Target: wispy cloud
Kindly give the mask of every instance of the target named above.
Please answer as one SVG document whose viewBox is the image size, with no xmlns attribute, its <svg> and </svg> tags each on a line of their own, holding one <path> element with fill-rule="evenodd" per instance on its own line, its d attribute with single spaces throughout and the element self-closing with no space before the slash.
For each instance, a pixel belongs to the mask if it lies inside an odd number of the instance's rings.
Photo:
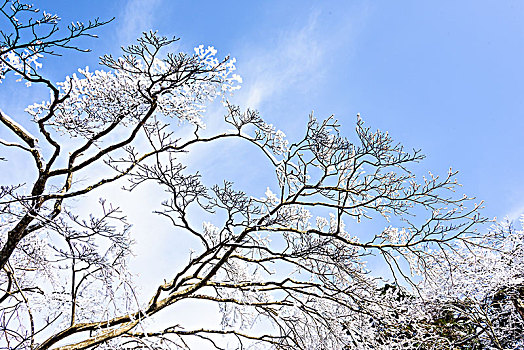
<svg viewBox="0 0 524 350">
<path fill-rule="evenodd" d="M 130 0 L 122 10 L 121 14 L 118 16 L 120 25 L 117 29 L 117 34 L 119 42 L 126 45 L 132 43 L 136 38 L 140 36 L 142 32 L 154 29 L 155 15 L 159 13 L 159 8 L 162 3 L 162 0 Z"/>
<path fill-rule="evenodd" d="M 276 45 L 269 49 L 265 47 L 247 47 L 243 50 L 250 53 L 242 56 L 249 58 L 243 65 L 248 67 L 248 71 L 242 73 L 246 78 L 246 84 L 240 93 L 240 97 L 247 106 L 258 108 L 274 94 L 298 85 L 304 87 L 316 78 L 310 74 L 315 71 L 314 75 L 322 74 L 319 68 L 323 60 L 325 49 L 315 36 L 318 14 L 313 14 L 305 26 L 283 31 L 278 34 Z"/>
<path fill-rule="evenodd" d="M 256 47 L 251 43 L 241 49 L 243 59 L 239 65 L 248 68 L 240 72 L 245 79 L 244 87 L 238 94 L 242 104 L 254 108 L 259 108 L 274 97 L 290 90 L 297 90 L 305 93 L 320 82 L 329 68 L 330 57 L 335 56 L 340 49 L 348 50 L 356 36 L 356 23 L 349 18 L 343 23 L 332 23 L 327 29 L 321 11 L 313 11 L 306 21 L 287 29 L 282 29 L 275 33 L 276 38 L 274 45 L 265 45 Z M 362 21 L 361 17 L 358 21 Z"/>
<path fill-rule="evenodd" d="M 309 73 L 316 70 L 316 74 L 320 74 L 320 71 L 315 69 L 321 64 L 324 53 L 324 48 L 320 47 L 319 43 L 311 38 L 316 26 L 316 16 L 312 16 L 306 26 L 290 33 L 290 31 L 281 34 L 276 46 L 271 50 L 256 53 L 256 56 L 252 56 L 247 65 L 250 69 L 249 75 L 255 78 L 251 84 L 247 86 L 247 92 L 246 105 L 257 108 L 266 100 L 279 90 L 285 89 L 300 82 L 306 83 L 300 85 L 307 86 L 308 80 L 314 79 Z"/>
</svg>

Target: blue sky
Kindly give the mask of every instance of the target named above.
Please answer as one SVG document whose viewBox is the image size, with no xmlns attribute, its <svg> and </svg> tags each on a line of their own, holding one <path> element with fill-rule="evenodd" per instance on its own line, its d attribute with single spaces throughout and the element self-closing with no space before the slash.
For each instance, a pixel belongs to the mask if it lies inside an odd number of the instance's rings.
<svg viewBox="0 0 524 350">
<path fill-rule="evenodd" d="M 358 111 L 369 126 L 388 131 L 408 148 L 421 148 L 428 158 L 416 169 L 445 173 L 450 166 L 460 171 L 459 180 L 463 185 L 463 192 L 486 201 L 485 216 L 514 217 L 524 210 L 524 187 L 521 181 L 524 127 L 524 23 L 524 3 L 520 1 L 447 1 L 431 2 L 409 1 L 400 2 L 380 1 L 170 1 L 164 0 L 142 1 L 61 1 L 37 1 L 37 6 L 59 14 L 65 21 L 116 17 L 115 21 L 97 32 L 101 39 L 85 41 L 85 46 L 94 49 L 91 54 L 74 54 L 48 65 L 49 72 L 58 80 L 73 72 L 77 66 L 96 66 L 97 56 L 107 52 L 118 54 L 118 46 L 128 44 L 144 30 L 155 29 L 162 34 L 182 37 L 177 49 L 188 51 L 200 43 L 215 46 L 223 56 L 230 54 L 237 59 L 238 72 L 244 79 L 243 87 L 234 98 L 234 102 L 259 109 L 263 117 L 285 131 L 291 138 L 300 136 L 308 114 L 312 111 L 320 118 L 335 114 L 350 136 Z"/>
</svg>

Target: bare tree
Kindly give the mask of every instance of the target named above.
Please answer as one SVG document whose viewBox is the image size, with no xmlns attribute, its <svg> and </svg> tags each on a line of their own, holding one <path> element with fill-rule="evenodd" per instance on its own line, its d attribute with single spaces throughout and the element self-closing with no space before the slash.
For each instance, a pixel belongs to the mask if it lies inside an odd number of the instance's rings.
<svg viewBox="0 0 524 350">
<path fill-rule="evenodd" d="M 13 140 L 0 140 L 1 147 L 17 149 L 16 159 L 3 156 L 5 165 L 30 159 L 37 176 L 32 184 L 15 183 L 2 185 L 0 192 L 1 287 L 0 340 L 8 348 L 50 349 L 121 348 L 188 348 L 188 339 L 203 338 L 216 348 L 247 346 L 284 349 L 375 348 L 384 342 L 384 327 L 398 327 L 398 298 L 384 291 L 382 280 L 371 275 L 365 260 L 370 255 L 381 256 L 390 267 L 394 278 L 410 282 L 410 269 L 423 275 L 435 254 L 475 235 L 475 225 L 483 221 L 470 198 L 455 196 L 455 171 L 441 178 L 430 174 L 419 182 L 408 166 L 423 159 L 419 151 L 407 152 L 386 133 L 369 129 L 358 117 L 354 142 L 340 135 L 338 122 L 332 117 L 321 122 L 310 115 L 303 138 L 290 143 L 282 132 L 263 121 L 255 110 L 243 110 L 226 102 L 225 95 L 239 87 L 233 59 L 217 60 L 214 48 L 197 47 L 194 55 L 160 52 L 176 40 L 146 33 L 119 58 L 105 56 L 100 59 L 106 71 L 81 70 L 58 84 L 44 78 L 37 69 L 42 55 L 56 55 L 60 49 L 77 49 L 73 41 L 107 22 L 98 21 L 70 26 L 65 37 L 58 36 L 58 17 L 45 13 L 36 20 L 37 11 L 16 1 L 5 1 L 0 8 L 11 27 L 1 29 L 0 56 L 0 79 L 15 73 L 23 82 L 43 84 L 51 91 L 51 100 L 27 107 L 31 120 L 17 121 L 0 110 L 1 125 L 12 131 Z M 106 198 L 100 201 L 99 215 L 83 217 L 68 205 L 72 199 L 90 195 L 118 180 L 130 191 L 152 181 L 169 195 L 158 212 L 160 220 L 168 220 L 175 229 L 197 238 L 201 244 L 188 254 L 187 265 L 172 272 L 147 300 L 139 299 L 129 267 L 132 233 L 124 214 Z M 232 181 L 206 188 L 199 173 L 190 173 L 182 160 L 198 144 L 207 145 L 228 137 L 256 147 L 268 161 L 260 166 L 273 168 L 279 185 L 258 198 L 236 189 Z M 223 322 L 214 329 L 190 329 L 176 323 L 159 330 L 152 317 L 186 299 L 218 304 Z M 226 108 L 224 121 L 233 130 L 203 137 L 202 105 L 220 95 Z M 392 222 L 386 229 L 360 237 L 346 229 L 345 222 L 367 220 L 379 216 Z M 177 119 L 193 125 L 195 131 L 188 137 L 177 137 Z M 33 135 L 22 126 L 32 123 L 39 134 Z"/>
</svg>

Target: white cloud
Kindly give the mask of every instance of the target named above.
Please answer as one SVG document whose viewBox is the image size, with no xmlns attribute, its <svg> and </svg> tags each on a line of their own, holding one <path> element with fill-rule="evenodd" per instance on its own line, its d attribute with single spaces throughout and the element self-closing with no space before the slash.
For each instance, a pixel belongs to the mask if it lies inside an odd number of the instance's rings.
<svg viewBox="0 0 524 350">
<path fill-rule="evenodd" d="M 142 32 L 153 30 L 155 21 L 155 14 L 160 13 L 159 8 L 162 3 L 162 0 L 129 0 L 126 4 L 118 18 L 119 27 L 117 28 L 118 42 L 127 45 L 133 43 L 136 38 L 140 36 Z"/>
<path fill-rule="evenodd" d="M 249 77 L 246 84 L 240 94 L 246 105 L 258 109 L 262 103 L 278 92 L 297 85 L 305 86 L 316 78 L 312 76 L 321 74 L 320 67 L 325 50 L 314 35 L 317 24 L 317 14 L 310 16 L 308 23 L 302 27 L 280 32 L 275 46 L 270 50 L 266 47 L 255 48 L 251 47 L 245 49 L 249 51 L 247 63 L 242 64 L 250 69 L 241 75 Z"/>
<path fill-rule="evenodd" d="M 326 71 L 330 69 L 331 57 L 340 55 L 340 51 L 350 52 L 357 33 L 358 24 L 365 20 L 367 8 L 361 8 L 343 22 L 326 24 L 326 17 L 322 15 L 322 11 L 313 11 L 307 20 L 293 27 L 276 31 L 268 34 L 276 36 L 275 42 L 261 46 L 249 44 L 242 48 L 239 64 L 243 67 L 240 71 L 245 83 L 238 95 L 244 105 L 254 108 L 259 108 L 266 102 L 286 91 L 295 90 L 306 92 L 318 85 L 319 82 L 325 80 Z"/>
</svg>

